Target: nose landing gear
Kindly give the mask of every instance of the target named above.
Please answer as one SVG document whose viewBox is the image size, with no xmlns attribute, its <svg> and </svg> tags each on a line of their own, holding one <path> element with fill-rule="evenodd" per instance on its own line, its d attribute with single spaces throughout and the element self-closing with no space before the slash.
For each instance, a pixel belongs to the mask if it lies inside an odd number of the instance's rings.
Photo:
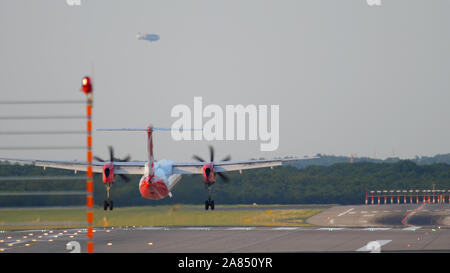
<svg viewBox="0 0 450 273">
<path fill-rule="evenodd" d="M 106 211 L 108 208 L 108 206 L 110 210 L 113 210 L 113 202 L 110 198 L 110 191 L 112 184 L 113 183 L 107 183 L 105 184 L 106 186 L 107 200 L 104 201 L 104 210 Z"/>
</svg>

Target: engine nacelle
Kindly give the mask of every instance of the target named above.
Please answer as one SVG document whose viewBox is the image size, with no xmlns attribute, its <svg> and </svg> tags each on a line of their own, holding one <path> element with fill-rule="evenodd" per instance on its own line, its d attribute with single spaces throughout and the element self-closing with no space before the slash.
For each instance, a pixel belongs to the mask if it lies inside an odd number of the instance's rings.
<svg viewBox="0 0 450 273">
<path fill-rule="evenodd" d="M 203 173 L 203 179 L 205 183 L 210 183 L 215 182 L 215 177 L 214 168 L 213 164 L 204 164 L 203 167 L 202 171 Z"/>
<path fill-rule="evenodd" d="M 103 183 L 113 183 L 114 181 L 114 165 L 112 164 L 105 164 L 103 167 L 103 173 L 102 177 Z"/>
</svg>

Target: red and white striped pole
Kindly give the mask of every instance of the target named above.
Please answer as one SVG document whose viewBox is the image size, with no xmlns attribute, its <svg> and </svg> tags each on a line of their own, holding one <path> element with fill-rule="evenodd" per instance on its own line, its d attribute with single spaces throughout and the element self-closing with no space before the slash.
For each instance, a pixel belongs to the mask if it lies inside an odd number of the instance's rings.
<svg viewBox="0 0 450 273">
<path fill-rule="evenodd" d="M 94 186 L 93 186 L 92 153 L 92 108 L 93 104 L 92 87 L 91 79 L 87 76 L 82 79 L 82 90 L 87 96 L 87 106 L 86 110 L 87 118 L 87 168 L 86 201 L 87 209 L 86 215 L 87 219 L 87 252 L 92 254 L 94 250 L 93 237 L 93 207 L 94 203 L 93 196 Z"/>
</svg>

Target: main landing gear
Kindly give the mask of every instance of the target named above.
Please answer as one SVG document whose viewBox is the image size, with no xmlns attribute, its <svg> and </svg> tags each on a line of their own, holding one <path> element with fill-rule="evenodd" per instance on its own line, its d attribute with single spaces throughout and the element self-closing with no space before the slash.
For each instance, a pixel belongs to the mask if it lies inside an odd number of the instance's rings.
<svg viewBox="0 0 450 273">
<path fill-rule="evenodd" d="M 211 200 L 212 190 L 212 184 L 208 184 L 210 185 L 207 185 L 208 195 L 208 200 L 205 201 L 205 210 L 209 210 L 207 209 L 211 208 L 211 210 L 214 210 L 215 206 L 214 204 L 214 200 Z"/>
<path fill-rule="evenodd" d="M 210 206 L 211 210 L 214 210 L 215 206 L 214 208 L 214 200 L 209 199 L 205 201 L 205 210 L 209 210 L 208 209 Z"/>
<path fill-rule="evenodd" d="M 104 203 L 104 210 L 106 211 L 108 208 L 108 206 L 110 210 L 113 210 L 113 201 L 111 200 L 105 200 Z"/>
<path fill-rule="evenodd" d="M 108 208 L 108 206 L 110 210 L 113 210 L 113 202 L 110 198 L 110 191 L 112 184 L 110 183 L 106 183 L 107 200 L 104 201 L 104 210 L 106 211 Z"/>
</svg>

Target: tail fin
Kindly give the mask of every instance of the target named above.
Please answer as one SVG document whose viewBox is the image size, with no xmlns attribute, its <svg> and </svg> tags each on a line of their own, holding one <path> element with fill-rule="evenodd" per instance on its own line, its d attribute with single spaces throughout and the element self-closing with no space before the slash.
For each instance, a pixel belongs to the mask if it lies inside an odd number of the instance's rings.
<svg viewBox="0 0 450 273">
<path fill-rule="evenodd" d="M 154 174 L 154 166 L 153 145 L 153 141 L 152 137 L 153 131 L 166 131 L 187 130 L 203 130 L 201 129 L 186 129 L 182 128 L 178 129 L 173 128 L 155 127 L 151 126 L 153 125 L 148 125 L 147 127 L 143 128 L 100 128 L 95 130 L 100 131 L 146 131 L 147 133 L 147 151 L 149 175 L 151 178 Z"/>
</svg>

